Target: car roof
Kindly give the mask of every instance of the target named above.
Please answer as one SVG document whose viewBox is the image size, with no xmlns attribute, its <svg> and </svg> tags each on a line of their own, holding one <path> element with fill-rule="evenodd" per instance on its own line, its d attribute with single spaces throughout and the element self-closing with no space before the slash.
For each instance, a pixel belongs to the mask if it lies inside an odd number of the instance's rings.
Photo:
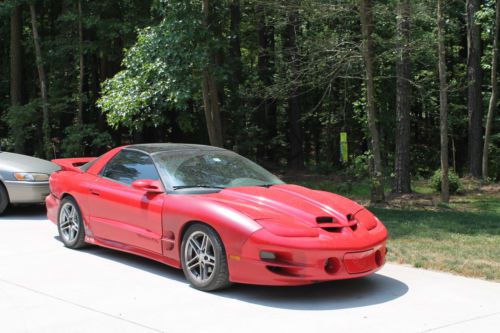
<svg viewBox="0 0 500 333">
<path fill-rule="evenodd" d="M 123 148 L 126 149 L 132 149 L 141 151 L 148 154 L 153 154 L 162 152 L 185 151 L 193 150 L 202 151 L 224 151 L 225 149 L 213 146 L 202 145 L 196 144 L 172 143 L 150 143 L 148 144 L 139 144 L 129 145 Z"/>
</svg>

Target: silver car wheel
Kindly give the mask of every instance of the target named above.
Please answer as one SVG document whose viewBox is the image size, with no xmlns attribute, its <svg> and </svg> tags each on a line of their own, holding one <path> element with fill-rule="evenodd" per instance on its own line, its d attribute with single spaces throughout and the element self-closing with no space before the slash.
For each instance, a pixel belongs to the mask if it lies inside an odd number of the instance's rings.
<svg viewBox="0 0 500 333">
<path fill-rule="evenodd" d="M 201 231 L 196 231 L 190 235 L 186 243 L 184 256 L 185 262 L 185 266 L 189 275 L 196 280 L 200 282 L 206 282 L 211 278 L 216 268 L 217 263 L 213 244 L 209 236 Z"/>
<path fill-rule="evenodd" d="M 62 207 L 60 211 L 59 221 L 61 234 L 65 241 L 69 243 L 73 242 L 77 238 L 79 229 L 79 216 L 76 208 L 71 202 L 66 202 Z"/>
</svg>

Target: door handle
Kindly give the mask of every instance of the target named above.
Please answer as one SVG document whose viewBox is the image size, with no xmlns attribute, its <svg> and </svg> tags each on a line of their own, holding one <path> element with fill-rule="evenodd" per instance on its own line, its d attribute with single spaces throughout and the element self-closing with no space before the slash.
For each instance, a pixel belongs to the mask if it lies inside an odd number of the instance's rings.
<svg viewBox="0 0 500 333">
<path fill-rule="evenodd" d="M 99 192 L 93 189 L 90 189 L 90 193 L 93 195 L 99 196 L 101 194 Z"/>
</svg>

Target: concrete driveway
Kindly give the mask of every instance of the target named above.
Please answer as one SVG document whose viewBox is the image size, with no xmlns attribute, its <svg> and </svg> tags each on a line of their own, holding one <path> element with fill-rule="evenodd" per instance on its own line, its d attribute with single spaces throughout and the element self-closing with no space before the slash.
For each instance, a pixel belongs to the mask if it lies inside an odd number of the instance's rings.
<svg viewBox="0 0 500 333">
<path fill-rule="evenodd" d="M 373 276 L 351 281 L 341 281 L 302 287 L 285 288 L 239 285 L 217 293 L 204 293 L 189 287 L 180 271 L 146 259 L 105 249 L 94 247 L 79 251 L 66 249 L 58 239 L 56 227 L 46 220 L 43 208 L 15 208 L 0 217 L 0 332 L 232 332 L 435 332 L 498 332 L 500 328 L 500 284 L 389 264 Z"/>
</svg>

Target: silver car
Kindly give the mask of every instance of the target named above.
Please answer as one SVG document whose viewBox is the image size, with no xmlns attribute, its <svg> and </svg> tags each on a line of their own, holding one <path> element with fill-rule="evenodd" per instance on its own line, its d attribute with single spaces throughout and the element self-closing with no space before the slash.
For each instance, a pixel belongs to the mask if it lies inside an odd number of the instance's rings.
<svg viewBox="0 0 500 333">
<path fill-rule="evenodd" d="M 5 152 L 0 152 L 0 214 L 2 214 L 9 204 L 43 203 L 46 197 L 49 193 L 49 175 L 55 171 L 59 170 L 59 166 L 51 162 L 37 158 L 24 155 Z"/>
</svg>

